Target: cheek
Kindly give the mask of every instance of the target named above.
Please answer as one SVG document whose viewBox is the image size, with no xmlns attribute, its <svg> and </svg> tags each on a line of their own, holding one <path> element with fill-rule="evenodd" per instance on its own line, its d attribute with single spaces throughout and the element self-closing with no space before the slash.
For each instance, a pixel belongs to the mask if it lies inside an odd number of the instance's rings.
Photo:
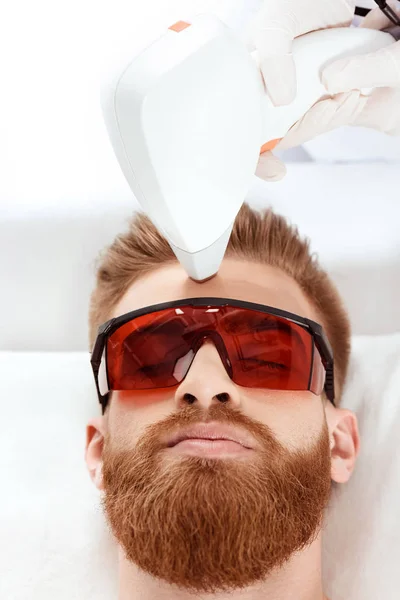
<svg viewBox="0 0 400 600">
<path fill-rule="evenodd" d="M 142 390 L 136 391 L 114 391 L 111 400 L 109 416 L 109 431 L 116 443 L 122 443 L 126 448 L 126 443 L 135 444 L 138 439 L 142 434 L 143 430 L 148 426 L 164 419 L 173 412 L 173 399 L 171 396 L 171 390 L 159 389 L 146 391 Z"/>
<path fill-rule="evenodd" d="M 258 390 L 248 389 L 248 416 L 270 427 L 279 441 L 287 446 L 296 447 L 302 447 L 311 437 L 319 436 L 324 417 L 321 398 L 308 391 L 295 392 L 290 391 Z"/>
</svg>

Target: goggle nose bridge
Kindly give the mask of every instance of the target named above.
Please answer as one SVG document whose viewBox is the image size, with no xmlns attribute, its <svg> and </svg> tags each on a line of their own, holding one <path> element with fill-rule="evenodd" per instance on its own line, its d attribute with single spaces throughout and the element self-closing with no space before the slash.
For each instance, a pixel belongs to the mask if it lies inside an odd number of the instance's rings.
<svg viewBox="0 0 400 600">
<path fill-rule="evenodd" d="M 224 342 L 222 338 L 219 333 L 213 330 L 203 330 L 194 336 L 191 342 L 191 349 L 193 350 L 194 354 L 193 360 L 201 346 L 202 346 L 205 340 L 211 338 L 215 345 L 219 354 L 223 364 L 230 378 L 233 376 L 233 371 L 227 350 Z"/>
</svg>

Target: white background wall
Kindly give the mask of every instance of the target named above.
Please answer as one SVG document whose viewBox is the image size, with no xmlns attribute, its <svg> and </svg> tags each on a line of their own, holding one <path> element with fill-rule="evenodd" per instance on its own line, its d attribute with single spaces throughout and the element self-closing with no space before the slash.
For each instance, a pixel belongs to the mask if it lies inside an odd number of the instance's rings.
<svg viewBox="0 0 400 600">
<path fill-rule="evenodd" d="M 188 0 L 118 0 L 114 1 L 73 0 L 63 3 L 46 0 L 31 1 L 7 0 L 2 5 L 0 24 L 0 105 L 0 198 L 3 211 L 9 204 L 37 206 L 76 200 L 95 197 L 99 191 L 112 190 L 115 182 L 121 176 L 106 135 L 99 107 L 99 88 L 100 78 L 109 58 L 129 43 L 134 51 L 158 36 L 171 24 L 209 6 L 222 18 L 231 2 L 217 0 L 197 2 Z M 235 11 L 230 10 L 230 22 L 234 24 L 244 2 L 240 0 Z"/>
</svg>

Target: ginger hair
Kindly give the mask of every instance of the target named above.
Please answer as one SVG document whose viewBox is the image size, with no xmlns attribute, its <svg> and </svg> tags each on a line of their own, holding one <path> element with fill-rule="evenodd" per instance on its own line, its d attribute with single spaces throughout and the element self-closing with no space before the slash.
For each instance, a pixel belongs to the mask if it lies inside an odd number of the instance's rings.
<svg viewBox="0 0 400 600">
<path fill-rule="evenodd" d="M 338 291 L 333 282 L 319 264 L 317 256 L 310 253 L 309 240 L 301 238 L 297 228 L 289 223 L 286 219 L 269 208 L 258 211 L 244 203 L 237 215 L 225 254 L 225 258 L 233 258 L 265 264 L 279 268 L 294 279 L 314 308 L 318 317 L 317 321 L 322 325 L 333 350 L 334 360 L 335 406 L 339 407 L 349 364 L 351 331 L 349 319 Z M 179 263 L 166 239 L 156 228 L 148 216 L 141 212 L 136 212 L 129 222 L 128 230 L 118 235 L 110 246 L 102 250 L 96 261 L 96 283 L 90 297 L 89 312 L 89 351 L 93 349 L 98 327 L 112 317 L 112 310 L 134 282 L 146 274 L 166 265 Z"/>
</svg>

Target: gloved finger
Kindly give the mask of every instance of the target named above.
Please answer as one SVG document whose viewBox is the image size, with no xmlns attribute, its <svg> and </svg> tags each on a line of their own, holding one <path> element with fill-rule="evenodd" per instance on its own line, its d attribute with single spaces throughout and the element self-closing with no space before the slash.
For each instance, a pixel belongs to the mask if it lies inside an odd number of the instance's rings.
<svg viewBox="0 0 400 600">
<path fill-rule="evenodd" d="M 357 89 L 353 91 L 339 94 L 331 98 L 319 101 L 309 109 L 305 115 L 296 123 L 291 128 L 275 148 L 278 150 L 283 150 L 298 146 L 322 134 L 342 126 L 352 124 L 365 107 L 367 97 L 362 95 Z"/>
<path fill-rule="evenodd" d="M 260 178 L 266 181 L 278 181 L 282 179 L 286 174 L 286 168 L 283 162 L 279 159 L 270 151 L 266 151 L 260 155 L 258 163 L 255 174 Z"/>
<path fill-rule="evenodd" d="M 282 0 L 275 2 L 265 0 L 252 23 L 250 30 L 250 35 L 259 54 L 260 69 L 262 73 L 267 91 L 274 105 L 280 105 L 289 104 L 294 98 L 297 90 L 295 66 L 291 52 L 294 38 L 308 32 L 328 27 L 349 25 L 353 17 L 355 0 L 325 0 L 321 3 L 310 0 Z"/>
<path fill-rule="evenodd" d="M 296 96 L 297 86 L 295 65 L 291 50 L 293 38 L 290 30 L 283 28 L 276 29 L 270 28 L 257 28 L 254 38 L 254 43 L 259 54 L 259 65 L 264 81 L 266 89 L 274 106 L 286 105 L 292 102 Z"/>
<path fill-rule="evenodd" d="M 265 0 L 252 23 L 251 36 L 259 57 L 259 66 L 264 80 L 265 86 L 273 104 L 276 106 L 288 104 L 294 100 L 297 90 L 295 64 L 291 51 L 293 39 L 298 33 L 300 19 L 293 14 L 293 1 L 272 2 Z"/>
<path fill-rule="evenodd" d="M 400 100 L 400 88 L 377 88 L 370 96 L 366 98 L 366 105 L 353 122 L 352 125 L 372 128 L 390 135 L 400 135 L 400 118 L 399 114 Z"/>
<path fill-rule="evenodd" d="M 334 94 L 338 92 L 343 92 L 356 89 L 382 87 L 393 87 L 400 86 L 400 42 L 396 42 L 375 52 L 350 58 L 340 59 L 327 66 L 322 72 L 322 81 L 329 93 Z"/>
</svg>

